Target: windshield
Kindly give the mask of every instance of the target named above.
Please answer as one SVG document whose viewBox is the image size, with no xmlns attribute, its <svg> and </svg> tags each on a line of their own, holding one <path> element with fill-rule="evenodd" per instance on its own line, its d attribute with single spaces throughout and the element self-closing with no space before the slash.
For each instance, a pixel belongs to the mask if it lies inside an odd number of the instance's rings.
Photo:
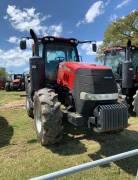
<svg viewBox="0 0 138 180">
<path fill-rule="evenodd" d="M 45 45 L 45 50 L 46 48 L 45 54 L 45 58 L 46 62 L 50 63 L 52 61 L 79 61 L 79 59 L 76 46 L 73 46 L 69 44 L 57 43 L 55 43 L 51 44 L 53 43 Z"/>
<path fill-rule="evenodd" d="M 111 55 L 113 54 L 111 52 L 107 52 L 105 56 L 105 65 L 110 66 L 112 68 L 113 72 L 116 72 L 118 67 L 118 64 L 125 60 L 125 50 L 120 50 L 122 51 L 117 51 L 115 55 Z M 132 50 L 131 52 L 131 56 L 132 64 L 135 71 L 137 66 L 138 68 L 138 49 L 134 49 L 136 50 Z"/>
<path fill-rule="evenodd" d="M 125 50 L 120 50 L 122 51 L 116 51 L 116 52 L 113 56 L 111 52 L 107 52 L 105 56 L 105 65 L 106 65 L 112 68 L 113 72 L 116 72 L 119 64 L 120 63 L 125 60 Z"/>
</svg>

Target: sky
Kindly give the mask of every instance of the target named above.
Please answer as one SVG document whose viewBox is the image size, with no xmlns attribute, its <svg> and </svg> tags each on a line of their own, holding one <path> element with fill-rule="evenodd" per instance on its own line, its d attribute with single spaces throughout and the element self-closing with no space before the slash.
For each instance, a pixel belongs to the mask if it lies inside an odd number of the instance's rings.
<svg viewBox="0 0 138 180">
<path fill-rule="evenodd" d="M 76 38 L 80 40 L 96 40 L 98 46 L 102 43 L 105 31 L 109 24 L 114 21 L 118 18 L 122 18 L 138 8 L 138 0 L 77 0 L 13 0 L 1 0 L 0 3 L 0 67 L 6 67 L 7 72 L 14 73 L 22 73 L 28 70 L 28 61 L 31 54 L 31 43 L 29 40 L 27 50 L 22 51 L 19 47 L 19 42 L 21 37 L 29 35 L 29 29 L 32 28 L 34 29 L 38 36 L 51 35 L 65 37 L 72 37 Z M 84 63 L 93 63 L 95 59 L 96 54 L 92 52 L 89 44 L 84 44 L 79 47 L 79 53 L 82 57 Z"/>
</svg>

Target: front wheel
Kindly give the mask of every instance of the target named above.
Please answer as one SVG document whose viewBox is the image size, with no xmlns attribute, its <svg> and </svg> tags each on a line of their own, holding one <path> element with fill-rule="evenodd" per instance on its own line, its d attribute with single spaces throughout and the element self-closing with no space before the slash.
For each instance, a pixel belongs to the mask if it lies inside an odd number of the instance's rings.
<svg viewBox="0 0 138 180">
<path fill-rule="evenodd" d="M 26 100 L 26 110 L 29 117 L 34 118 L 33 109 L 33 103 L 30 96 L 31 96 L 31 87 L 29 82 L 27 85 L 26 83 L 26 95 L 27 93 Z"/>
<path fill-rule="evenodd" d="M 34 121 L 38 138 L 38 139 L 41 143 L 43 146 L 48 145 L 54 144 L 59 142 L 62 138 L 62 129 L 63 131 L 62 122 L 62 114 L 60 108 L 60 102 L 58 101 L 57 94 L 56 95 L 53 91 L 49 91 L 49 89 L 45 88 L 44 88 L 35 93 L 34 98 Z"/>
<path fill-rule="evenodd" d="M 34 118 L 33 109 L 33 108 L 30 101 L 31 101 L 27 96 L 26 99 L 26 110 L 29 117 Z"/>
<path fill-rule="evenodd" d="M 5 84 L 5 89 L 6 91 L 10 91 L 10 84 L 11 83 L 7 82 Z"/>
</svg>

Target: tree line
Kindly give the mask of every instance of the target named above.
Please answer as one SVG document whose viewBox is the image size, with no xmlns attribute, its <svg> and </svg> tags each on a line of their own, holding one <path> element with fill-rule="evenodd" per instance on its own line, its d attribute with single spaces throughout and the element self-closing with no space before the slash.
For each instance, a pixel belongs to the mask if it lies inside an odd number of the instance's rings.
<svg viewBox="0 0 138 180">
<path fill-rule="evenodd" d="M 138 10 L 135 10 L 126 16 L 121 17 L 113 21 L 112 22 L 107 28 L 104 34 L 104 38 L 103 43 L 99 48 L 97 54 L 97 59 L 102 60 L 103 58 L 103 53 L 104 49 L 111 47 L 118 46 L 126 46 L 128 39 L 131 40 L 133 46 L 134 45 L 138 45 Z"/>
</svg>

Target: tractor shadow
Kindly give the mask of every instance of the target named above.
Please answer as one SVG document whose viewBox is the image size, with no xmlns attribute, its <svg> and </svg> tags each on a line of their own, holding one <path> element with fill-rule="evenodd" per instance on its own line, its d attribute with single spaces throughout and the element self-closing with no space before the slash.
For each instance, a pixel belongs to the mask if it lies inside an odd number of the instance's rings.
<svg viewBox="0 0 138 180">
<path fill-rule="evenodd" d="M 92 138 L 93 140 L 98 141 L 101 147 L 100 150 L 92 154 L 87 155 L 94 161 L 95 160 L 114 155 L 128 151 L 136 149 L 138 149 L 138 132 L 131 130 L 127 130 L 127 129 L 124 131 L 119 133 L 113 134 L 109 133 L 105 134 L 97 134 L 93 133 Z M 134 157 L 127 158 L 119 161 L 115 161 L 114 164 L 116 164 L 118 167 L 120 173 L 120 169 L 121 169 L 129 174 L 131 174 L 135 176 L 138 168 L 138 156 L 134 156 Z M 110 167 L 110 164 L 106 164 L 108 165 L 101 166 L 102 168 L 106 167 Z"/>
<path fill-rule="evenodd" d="M 99 134 L 92 131 L 87 128 L 84 127 L 80 128 L 76 128 L 70 124 L 66 124 L 64 131 L 64 137 L 61 143 L 58 145 L 49 148 L 53 153 L 57 153 L 61 155 L 66 155 L 81 154 L 87 151 L 87 149 L 83 143 L 80 141 L 84 139 L 98 142 L 100 145 L 100 150 L 96 151 L 94 152 L 96 153 L 88 154 L 88 155 L 93 161 L 96 160 L 114 155 L 128 151 L 136 149 L 138 149 L 138 132 L 134 130 L 131 130 L 127 129 L 121 132 L 115 133 L 103 133 Z M 118 167 L 118 171 L 122 170 L 129 174 L 136 176 L 136 174 L 138 167 L 138 156 L 133 156 L 135 157 L 126 158 L 126 159 L 114 162 Z M 105 165 L 101 166 L 102 168 L 109 167 L 110 167 L 110 164 Z"/>
<path fill-rule="evenodd" d="M 72 125 L 68 123 L 65 123 L 64 126 L 63 138 L 60 143 L 52 146 L 47 146 L 45 147 L 49 149 L 54 153 L 55 153 L 66 156 L 77 154 L 81 154 L 87 151 L 87 147 L 86 149 L 85 144 L 83 144 L 80 140 L 85 138 L 86 134 L 85 135 L 86 131 L 86 130 L 81 131 L 83 130 L 79 128 L 76 128 Z M 80 137 L 81 135 L 81 139 Z"/>
<path fill-rule="evenodd" d="M 14 130 L 13 130 L 12 126 L 9 125 L 8 122 L 4 117 L 0 116 L 0 148 L 6 146 L 10 144 L 10 141 L 13 135 Z"/>
</svg>

